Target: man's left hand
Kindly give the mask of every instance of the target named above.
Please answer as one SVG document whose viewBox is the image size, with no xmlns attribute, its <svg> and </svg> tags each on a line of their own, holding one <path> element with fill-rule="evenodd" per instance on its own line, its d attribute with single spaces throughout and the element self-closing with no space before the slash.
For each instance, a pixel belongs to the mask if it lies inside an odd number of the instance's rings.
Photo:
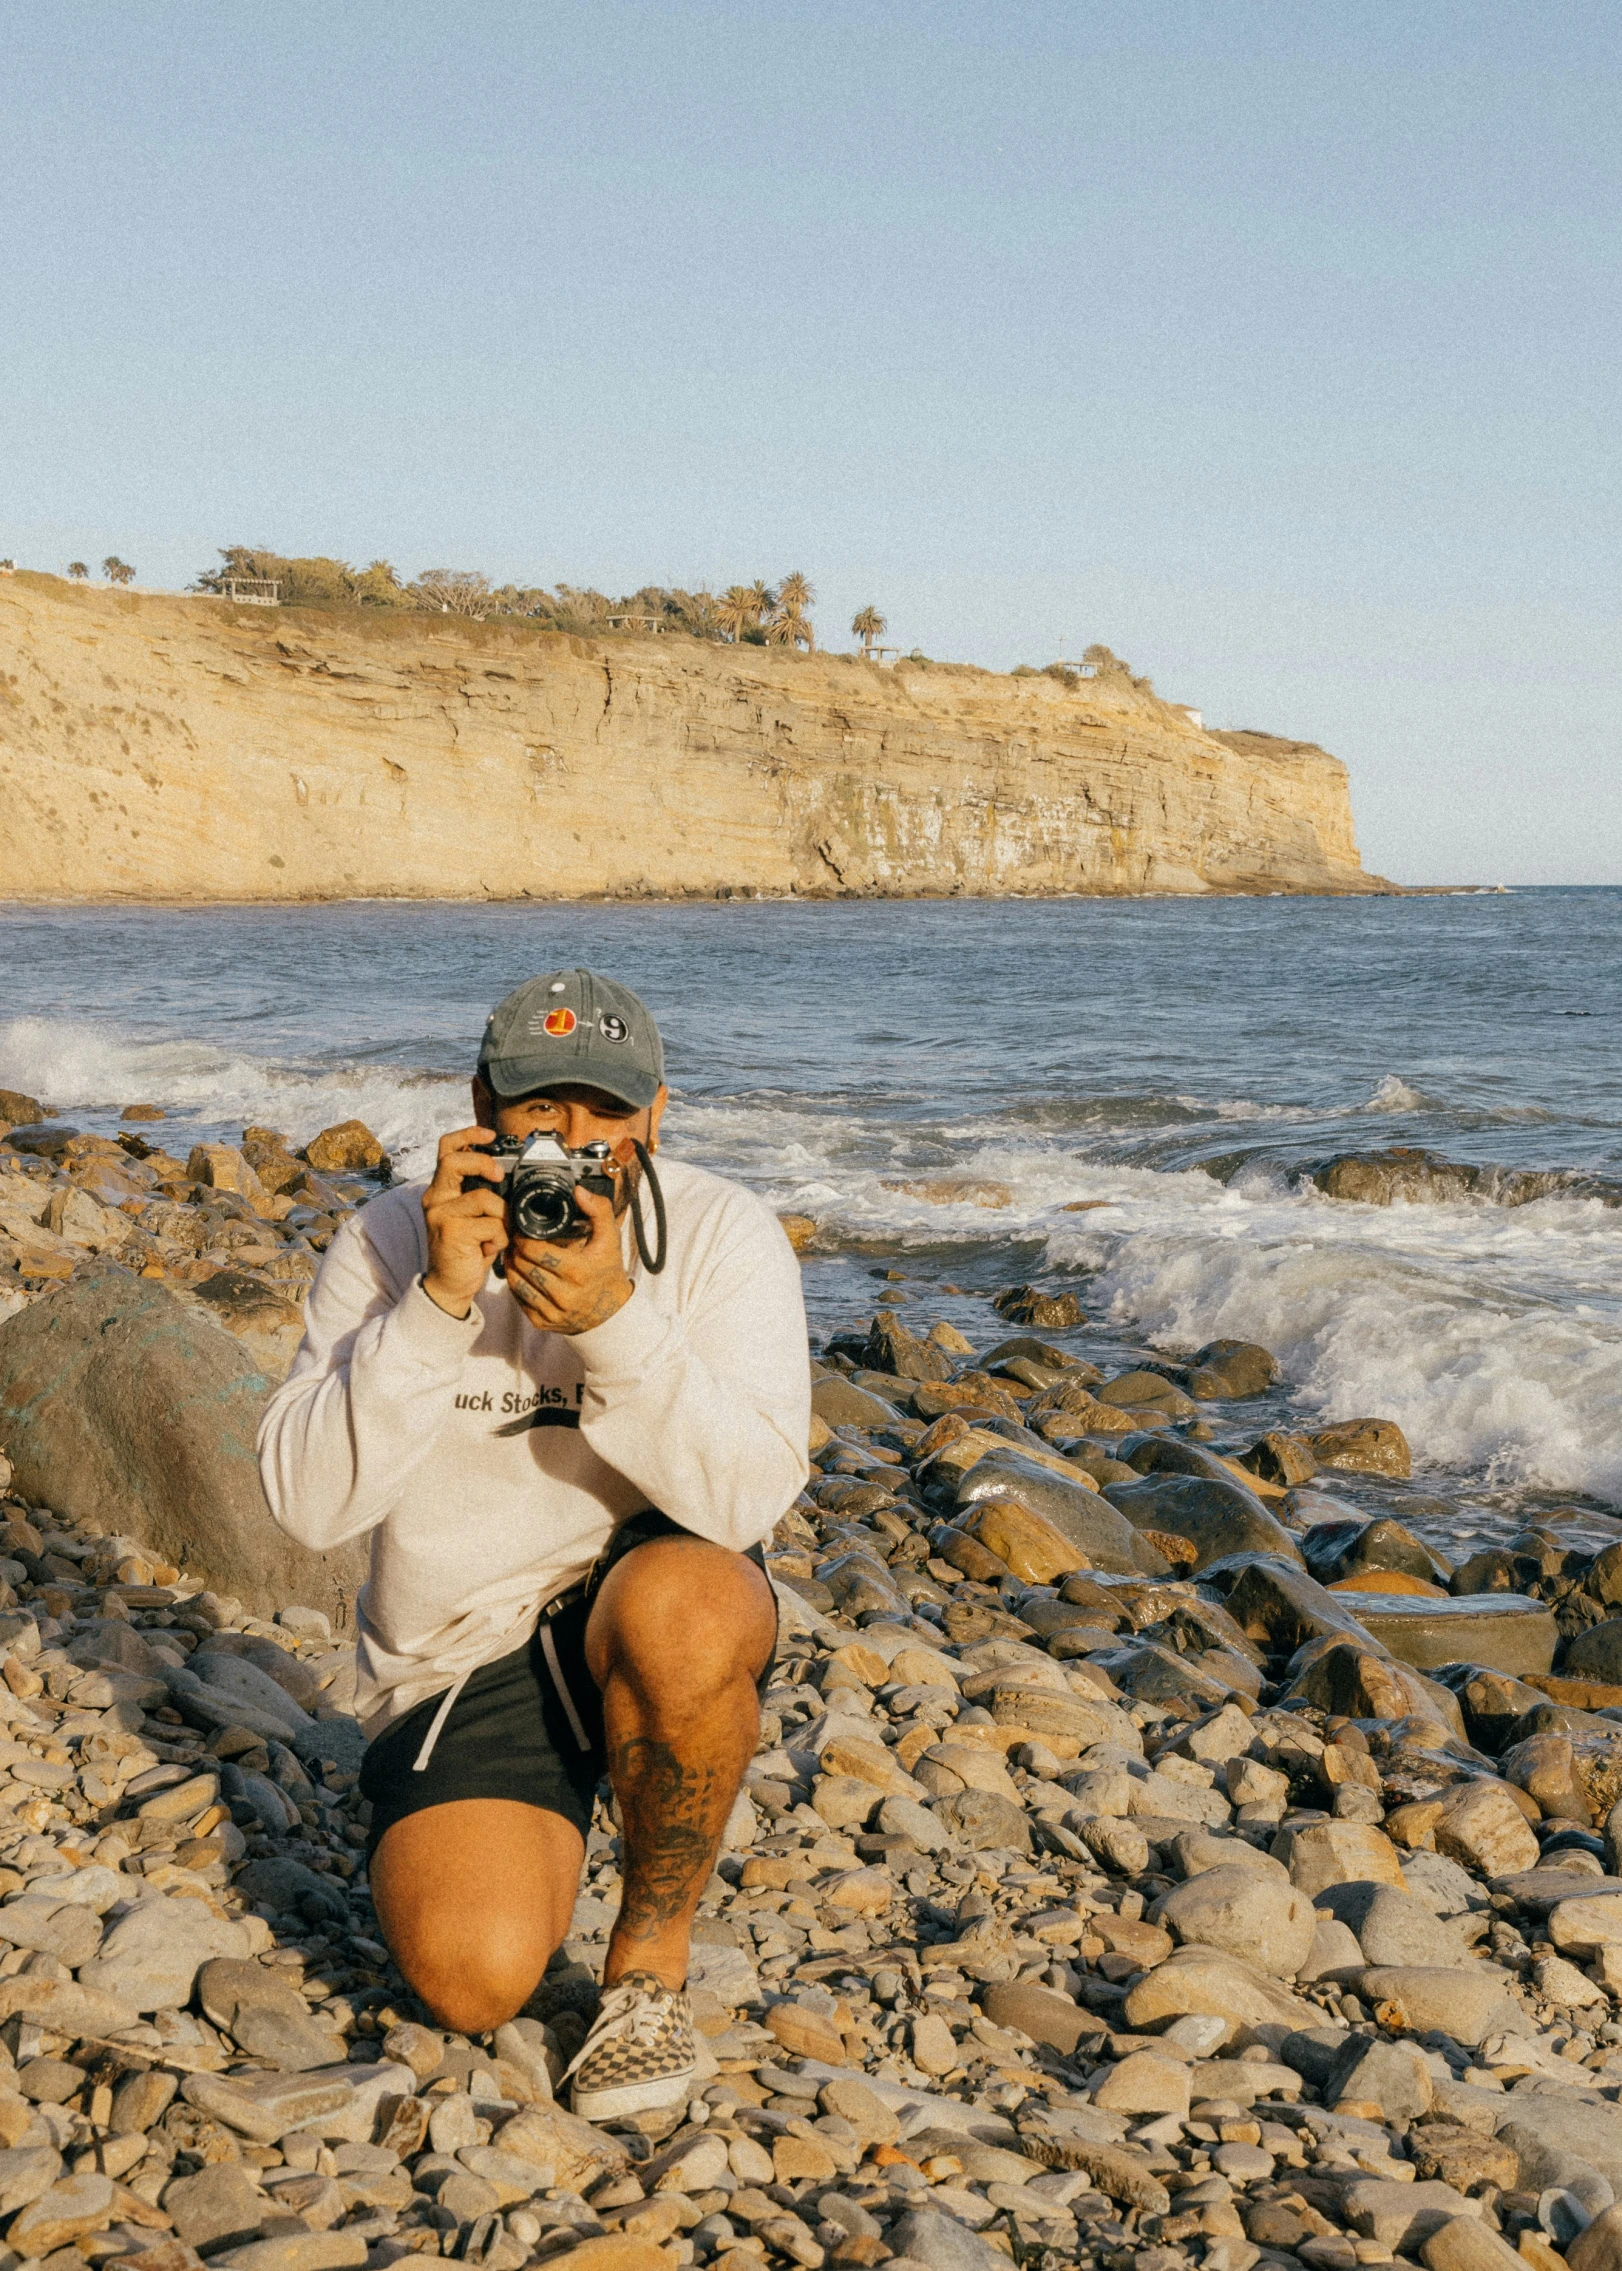
<svg viewBox="0 0 1622 2271">
<path fill-rule="evenodd" d="M 576 1203 L 592 1224 L 590 1238 L 567 1245 L 518 1237 L 508 1246 L 505 1265 L 509 1287 L 527 1318 L 537 1329 L 573 1336 L 605 1323 L 632 1297 L 633 1285 L 623 1266 L 620 1229 L 610 1197 L 576 1189 Z"/>
</svg>

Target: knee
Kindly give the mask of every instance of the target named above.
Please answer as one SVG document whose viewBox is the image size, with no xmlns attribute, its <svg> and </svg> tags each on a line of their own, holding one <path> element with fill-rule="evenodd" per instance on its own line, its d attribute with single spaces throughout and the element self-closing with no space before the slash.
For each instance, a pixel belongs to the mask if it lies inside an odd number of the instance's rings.
<svg viewBox="0 0 1622 2271">
<path fill-rule="evenodd" d="M 551 1950 L 539 1954 L 533 1946 L 501 1945 L 498 1941 L 475 1949 L 419 1947 L 393 1951 L 404 1975 L 437 2022 L 453 2032 L 471 2036 L 488 2032 L 512 2019 L 523 2007 L 542 1978 Z"/>
<path fill-rule="evenodd" d="M 776 1613 L 768 1583 L 754 1564 L 724 1548 L 696 1539 L 660 1539 L 641 1547 L 615 1567 L 604 1587 L 590 1640 L 594 1674 L 601 1681 L 615 1671 L 641 1685 L 679 1675 L 682 1690 L 696 1698 L 723 1693 L 731 1685 L 751 1685 L 772 1644 Z"/>
</svg>

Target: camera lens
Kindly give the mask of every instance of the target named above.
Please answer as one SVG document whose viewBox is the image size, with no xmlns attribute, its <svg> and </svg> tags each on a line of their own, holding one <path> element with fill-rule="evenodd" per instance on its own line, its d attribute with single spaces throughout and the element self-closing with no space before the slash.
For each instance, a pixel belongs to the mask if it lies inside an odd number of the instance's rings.
<svg viewBox="0 0 1622 2271">
<path fill-rule="evenodd" d="M 511 1228 L 519 1235 L 540 1240 L 556 1238 L 569 1228 L 573 1217 L 572 1180 L 567 1182 L 549 1175 L 524 1174 L 515 1175 L 510 1201 Z"/>
</svg>

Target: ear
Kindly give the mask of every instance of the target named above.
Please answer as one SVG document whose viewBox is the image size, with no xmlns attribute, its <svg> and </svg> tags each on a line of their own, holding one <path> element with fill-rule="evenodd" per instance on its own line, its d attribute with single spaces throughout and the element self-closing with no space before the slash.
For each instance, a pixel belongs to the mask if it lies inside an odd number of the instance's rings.
<svg viewBox="0 0 1622 2271">
<path fill-rule="evenodd" d="M 481 1127 L 494 1129 L 497 1123 L 495 1098 L 481 1076 L 475 1075 L 471 1084 L 471 1093 L 476 1122 Z"/>
<path fill-rule="evenodd" d="M 649 1111 L 648 1149 L 657 1150 L 660 1127 L 669 1098 L 668 1088 L 662 1082 Z"/>
</svg>

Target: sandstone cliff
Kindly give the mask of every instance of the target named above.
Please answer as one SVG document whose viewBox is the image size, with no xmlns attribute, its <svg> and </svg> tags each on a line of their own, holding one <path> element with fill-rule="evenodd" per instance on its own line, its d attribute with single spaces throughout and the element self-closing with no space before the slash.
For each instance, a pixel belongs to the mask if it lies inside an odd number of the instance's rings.
<svg viewBox="0 0 1622 2271">
<path fill-rule="evenodd" d="M 1343 764 L 1314 745 L 1204 731 L 1124 677 L 1064 686 L 957 666 L 882 668 L 852 659 L 710 645 L 675 636 L 586 641 L 513 624 L 251 609 L 211 599 L 116 594 L 22 573 L 0 578 L 0 896 L 16 899 L 289 900 L 363 896 L 532 898 L 747 893 L 813 895 L 1351 891 L 1387 888 L 1360 869 Z"/>
</svg>

